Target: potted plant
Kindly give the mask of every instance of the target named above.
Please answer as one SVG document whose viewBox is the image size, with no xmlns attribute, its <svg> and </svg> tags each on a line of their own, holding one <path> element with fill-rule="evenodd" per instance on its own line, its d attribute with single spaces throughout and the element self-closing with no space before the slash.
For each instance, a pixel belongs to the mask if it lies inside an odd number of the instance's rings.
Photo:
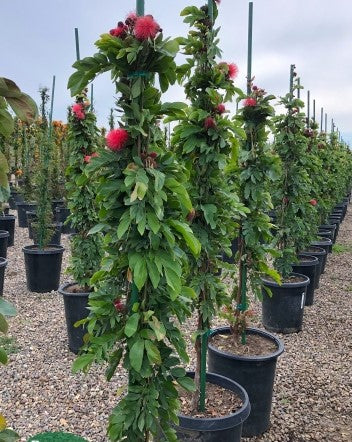
<svg viewBox="0 0 352 442">
<path fill-rule="evenodd" d="M 0 257 L 6 258 L 7 250 L 7 246 L 13 246 L 14 242 L 15 217 L 8 214 L 8 209 L 6 208 L 6 204 L 10 196 L 10 189 L 8 181 L 8 175 L 9 169 L 7 161 L 5 155 L 0 151 Z"/>
<path fill-rule="evenodd" d="M 298 263 L 297 253 L 310 244 L 315 235 L 316 225 L 312 220 L 316 220 L 316 201 L 311 198 L 311 180 L 306 168 L 307 158 L 307 139 L 304 134 L 305 126 L 305 116 L 300 110 L 304 103 L 293 95 L 298 85 L 291 65 L 291 91 L 279 102 L 286 107 L 286 114 L 276 117 L 275 140 L 275 150 L 281 158 L 283 173 L 275 189 L 274 198 L 277 216 L 276 221 L 277 228 L 276 243 L 281 254 L 274 262 L 275 269 L 282 275 L 282 285 L 264 278 L 263 285 L 262 320 L 264 325 L 268 330 L 285 333 L 290 333 L 300 331 L 302 327 L 304 306 L 306 301 L 307 286 L 311 284 L 311 297 L 314 292 L 314 281 L 310 281 L 307 276 L 291 273 L 293 264 Z M 311 260 L 314 266 L 318 264 L 313 256 Z"/>
<path fill-rule="evenodd" d="M 197 329 L 195 333 L 195 371 L 193 375 L 196 387 L 193 397 L 183 401 L 190 404 L 182 411 L 178 433 L 179 440 L 240 440 L 243 422 L 249 414 L 249 408 L 245 402 L 236 412 L 237 420 L 226 408 L 228 398 L 224 390 L 215 393 L 224 395 L 223 410 L 215 410 L 208 416 L 214 399 L 214 385 L 229 388 L 231 384 L 224 385 L 222 379 L 215 376 L 213 370 L 206 374 L 206 364 L 207 342 L 212 320 L 218 307 L 223 305 L 227 297 L 226 287 L 221 280 L 221 268 L 232 268 L 220 261 L 222 249 L 227 254 L 231 254 L 231 241 L 238 229 L 237 219 L 246 212 L 237 195 L 229 185 L 229 177 L 225 171 L 237 157 L 235 147 L 237 134 L 243 134 L 243 130 L 229 119 L 226 104 L 234 95 L 236 91 L 233 82 L 238 70 L 236 65 L 223 62 L 217 63 L 215 58 L 221 54 L 217 38 L 219 30 L 214 28 L 213 17 L 208 6 L 185 8 L 181 14 L 192 27 L 187 39 L 182 39 L 183 52 L 187 57 L 187 63 L 178 69 L 179 79 L 186 79 L 185 88 L 186 96 L 190 103 L 183 116 L 179 117 L 181 121 L 174 129 L 172 144 L 179 158 L 183 160 L 188 170 L 189 179 L 188 189 L 195 208 L 187 215 L 192 227 L 202 246 L 200 256 L 190 260 L 190 269 L 189 282 L 197 294 L 194 305 L 197 321 Z M 210 4 L 214 9 L 214 19 L 217 15 L 216 4 Z M 241 395 L 239 387 L 231 390 Z"/>
<path fill-rule="evenodd" d="M 71 239 L 71 254 L 68 272 L 73 278 L 73 282 L 65 284 L 59 288 L 59 293 L 63 295 L 69 346 L 70 350 L 77 354 L 83 343 L 83 337 L 87 330 L 82 325 L 74 327 L 76 322 L 87 317 L 88 313 L 88 298 L 93 289 L 90 284 L 90 279 L 99 268 L 102 255 L 102 246 L 101 235 L 89 235 L 89 231 L 98 223 L 96 196 L 97 181 L 85 175 L 84 170 L 91 161 L 98 156 L 97 147 L 97 136 L 96 119 L 84 92 L 76 96 L 68 124 L 68 134 L 69 162 L 66 174 L 67 202 L 71 213 L 68 220 L 76 232 Z"/>
<path fill-rule="evenodd" d="M 146 441 L 161 435 L 165 440 L 176 441 L 172 424 L 177 422 L 177 413 L 179 406 L 177 384 L 190 390 L 193 386 L 180 362 L 188 361 L 185 343 L 176 321 L 183 322 L 185 315 L 189 313 L 189 303 L 195 292 L 184 285 L 182 273 L 186 258 L 183 249 L 187 243 L 195 255 L 199 254 L 200 246 L 184 218 L 193 208 L 183 184 L 186 178 L 174 156 L 160 139 L 160 131 L 156 121 L 164 114 L 175 114 L 185 104 L 160 102 L 160 91 L 154 86 L 157 79 L 163 92 L 176 79 L 174 58 L 179 50 L 177 41 L 163 38 L 160 27 L 151 15 L 141 16 L 132 13 L 108 33 L 104 33 L 96 43 L 99 53 L 73 64 L 76 70 L 69 79 L 72 96 L 78 94 L 97 74 L 110 71 L 119 96 L 117 107 L 122 113 L 119 123 L 106 137 L 107 150 L 102 151 L 87 167 L 87 174 L 98 173 L 97 199 L 99 206 L 99 224 L 91 229 L 91 234 L 104 233 L 104 256 L 100 270 L 91 278 L 90 285 L 95 285 L 95 292 L 90 294 L 87 328 L 89 334 L 86 353 L 78 357 L 74 364 L 74 371 L 88 369 L 94 361 L 106 360 L 110 363 L 106 371 L 108 380 L 112 378 L 121 360 L 128 373 L 128 384 L 125 395 L 112 412 L 108 429 L 111 441 L 126 440 Z"/>
<path fill-rule="evenodd" d="M 51 173 L 52 179 L 51 184 L 52 208 L 55 216 L 57 207 L 64 207 L 65 203 L 66 190 L 65 189 L 65 173 L 67 166 L 67 125 L 59 121 L 55 120 L 52 124 L 53 140 L 53 152 L 51 164 Z"/>
<path fill-rule="evenodd" d="M 246 217 L 242 217 L 236 259 L 239 265 L 237 282 L 234 286 L 232 305 L 226 306 L 222 315 L 229 321 L 230 326 L 218 328 L 213 331 L 210 338 L 208 363 L 210 371 L 229 377 L 244 387 L 248 394 L 251 405 L 250 417 L 244 422 L 242 435 L 246 437 L 257 436 L 269 428 L 274 379 L 277 359 L 284 349 L 282 342 L 273 335 L 262 330 L 248 327 L 248 319 L 251 315 L 248 293 L 249 289 L 257 299 L 261 299 L 262 276 L 271 277 L 276 283 L 280 283 L 280 275 L 269 266 L 269 257 L 277 257 L 277 251 L 272 247 L 273 237 L 272 232 L 273 226 L 267 213 L 273 207 L 269 190 L 280 176 L 280 161 L 268 143 L 268 131 L 274 111 L 270 103 L 274 97 L 255 85 L 249 80 L 249 92 L 236 118 L 244 127 L 246 138 L 242 143 L 239 158 L 239 172 L 238 176 L 240 196 L 240 201 L 250 210 Z"/>
<path fill-rule="evenodd" d="M 51 244 L 51 240 L 54 232 L 53 218 L 51 204 L 50 188 L 48 184 L 50 181 L 50 165 L 52 146 L 51 130 L 47 120 L 46 109 L 46 104 L 49 99 L 47 87 L 40 90 L 41 100 L 41 131 L 39 158 L 39 165 L 36 190 L 38 203 L 36 220 L 32 222 L 34 245 L 24 247 L 23 249 L 25 260 L 27 282 L 27 286 L 30 291 L 39 292 L 47 292 L 58 289 L 61 270 L 62 256 L 64 248 L 57 244 Z"/>
</svg>

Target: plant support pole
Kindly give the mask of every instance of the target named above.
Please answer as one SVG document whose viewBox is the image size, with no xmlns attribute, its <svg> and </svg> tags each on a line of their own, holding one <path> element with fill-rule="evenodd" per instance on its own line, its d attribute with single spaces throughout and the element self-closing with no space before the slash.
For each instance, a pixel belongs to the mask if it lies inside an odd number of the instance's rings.
<svg viewBox="0 0 352 442">
<path fill-rule="evenodd" d="M 315 123 L 316 111 L 316 106 L 315 99 L 313 99 L 313 114 L 312 118 L 314 123 Z"/>
<path fill-rule="evenodd" d="M 90 109 L 92 113 L 94 110 L 93 100 L 94 94 L 94 86 L 92 82 L 91 84 L 91 95 L 90 104 L 91 102 Z"/>
<path fill-rule="evenodd" d="M 214 0 L 208 0 L 208 13 L 210 20 L 213 25 L 214 22 Z"/>
<path fill-rule="evenodd" d="M 53 78 L 52 85 L 51 102 L 49 118 L 49 138 L 51 137 L 52 129 L 53 110 L 54 101 L 55 89 L 55 82 L 56 78 L 54 74 Z"/>
<path fill-rule="evenodd" d="M 320 132 L 324 131 L 323 130 L 323 113 L 324 115 L 323 106 L 321 109 L 321 115 L 320 128 Z"/>
<path fill-rule="evenodd" d="M 144 16 L 145 12 L 144 13 L 145 7 L 145 5 L 144 0 L 137 0 L 136 7 L 136 12 L 138 16 Z"/>
<path fill-rule="evenodd" d="M 253 33 L 253 2 L 249 2 L 248 24 L 248 43 L 247 64 L 247 94 L 248 96 L 251 92 L 251 88 L 252 70 L 252 43 L 253 37 L 252 39 Z"/>
<path fill-rule="evenodd" d="M 297 81 L 298 85 L 297 94 L 297 98 L 300 99 L 300 79 L 299 77 Z"/>
<path fill-rule="evenodd" d="M 289 88 L 290 94 L 293 94 L 293 84 L 294 72 L 295 66 L 296 65 L 292 64 L 290 66 L 290 83 Z"/>
<path fill-rule="evenodd" d="M 327 134 L 327 122 L 328 118 L 327 113 L 325 113 L 325 134 Z"/>
<path fill-rule="evenodd" d="M 80 60 L 80 56 L 79 39 L 78 28 L 75 28 L 75 37 L 76 53 L 76 59 L 79 60 Z"/>
<path fill-rule="evenodd" d="M 310 123 L 310 92 L 308 89 L 307 94 L 307 126 L 309 129 Z"/>
</svg>

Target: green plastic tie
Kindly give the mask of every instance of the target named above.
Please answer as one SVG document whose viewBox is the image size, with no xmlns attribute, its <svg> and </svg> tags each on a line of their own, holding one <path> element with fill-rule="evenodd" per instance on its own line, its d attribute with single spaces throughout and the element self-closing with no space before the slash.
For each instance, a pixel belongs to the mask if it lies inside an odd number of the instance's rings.
<svg viewBox="0 0 352 442">
<path fill-rule="evenodd" d="M 205 411 L 206 388 L 206 364 L 207 350 L 208 338 L 211 332 L 208 328 L 203 334 L 201 338 L 201 358 L 200 381 L 200 392 L 199 405 L 199 409 L 200 413 Z"/>
<path fill-rule="evenodd" d="M 129 73 L 127 76 L 127 78 L 133 78 L 144 77 L 148 77 L 150 74 L 150 72 L 146 71 L 136 71 Z"/>
</svg>

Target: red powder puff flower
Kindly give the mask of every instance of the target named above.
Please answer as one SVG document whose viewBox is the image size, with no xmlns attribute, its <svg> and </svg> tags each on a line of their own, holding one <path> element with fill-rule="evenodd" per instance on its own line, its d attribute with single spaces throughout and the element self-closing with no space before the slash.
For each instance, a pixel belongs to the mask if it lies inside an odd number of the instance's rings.
<svg viewBox="0 0 352 442">
<path fill-rule="evenodd" d="M 145 16 L 137 17 L 135 24 L 134 30 L 134 34 L 137 39 L 142 41 L 149 38 L 154 39 L 159 31 L 161 30 L 159 25 L 150 14 Z"/>
<path fill-rule="evenodd" d="M 76 118 L 81 120 L 85 118 L 84 109 L 83 105 L 79 103 L 77 103 L 72 106 L 72 111 L 76 117 Z"/>
<path fill-rule="evenodd" d="M 237 65 L 233 63 L 229 64 L 228 65 L 228 75 L 230 79 L 235 79 L 237 77 L 239 70 Z"/>
<path fill-rule="evenodd" d="M 128 27 L 124 25 L 124 24 L 120 22 L 117 28 L 113 29 L 110 30 L 110 35 L 115 36 L 113 37 L 121 38 L 125 37 L 128 30 Z"/>
<path fill-rule="evenodd" d="M 128 140 L 129 136 L 128 132 L 124 129 L 120 128 L 121 129 L 115 129 L 109 132 L 106 137 L 106 143 L 109 148 L 113 151 L 118 151 L 122 150 L 125 146 Z"/>
<path fill-rule="evenodd" d="M 126 20 L 126 24 L 131 24 L 132 22 L 134 23 L 137 19 L 138 18 L 137 14 L 133 11 L 132 11 L 127 15 Z"/>
<path fill-rule="evenodd" d="M 113 302 L 115 308 L 117 312 L 122 313 L 125 311 L 125 306 L 120 299 L 115 299 Z"/>
<path fill-rule="evenodd" d="M 99 157 L 99 154 L 97 152 L 93 152 L 91 155 L 92 158 Z"/>
<path fill-rule="evenodd" d="M 85 163 L 89 163 L 91 159 L 91 156 L 89 155 L 85 155 L 84 157 L 84 161 Z"/>
<path fill-rule="evenodd" d="M 222 114 L 225 113 L 226 109 L 224 104 L 220 103 L 222 104 L 218 104 L 215 109 L 215 110 L 218 114 Z"/>
<path fill-rule="evenodd" d="M 157 153 L 153 151 L 154 152 L 151 152 L 147 155 L 153 159 L 157 158 L 158 154 Z"/>
<path fill-rule="evenodd" d="M 257 105 L 257 101 L 253 98 L 248 98 L 244 100 L 244 106 L 247 107 L 253 107 Z"/>
<path fill-rule="evenodd" d="M 204 121 L 204 125 L 205 129 L 215 128 L 216 126 L 216 124 L 215 120 L 211 117 L 207 117 Z"/>
<path fill-rule="evenodd" d="M 316 199 L 312 199 L 308 202 L 313 206 L 316 206 L 317 204 L 317 203 Z"/>
</svg>

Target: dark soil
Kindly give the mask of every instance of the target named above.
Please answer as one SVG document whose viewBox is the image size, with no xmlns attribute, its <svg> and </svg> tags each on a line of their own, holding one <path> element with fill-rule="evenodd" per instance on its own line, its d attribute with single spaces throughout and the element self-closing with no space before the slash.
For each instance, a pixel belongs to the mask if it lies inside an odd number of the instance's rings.
<svg viewBox="0 0 352 442">
<path fill-rule="evenodd" d="M 80 285 L 76 284 L 72 285 L 71 285 L 65 288 L 65 292 L 72 293 L 90 293 L 92 290 L 86 287 L 81 287 Z"/>
<path fill-rule="evenodd" d="M 231 354 L 243 356 L 262 356 L 267 355 L 273 353 L 277 350 L 277 345 L 271 340 L 255 334 L 246 334 L 246 344 L 242 344 L 239 339 L 229 334 L 218 334 L 211 338 L 210 343 L 215 347 L 220 350 Z"/>
<path fill-rule="evenodd" d="M 186 391 L 182 389 L 179 390 L 179 397 L 181 404 L 180 414 L 190 417 L 199 418 L 215 418 L 232 414 L 239 410 L 243 404 L 241 399 L 233 392 L 217 385 L 207 382 L 206 387 L 206 408 L 205 412 L 192 413 L 192 393 Z"/>
<path fill-rule="evenodd" d="M 321 252 L 318 247 L 310 247 L 306 249 L 305 248 L 304 253 L 310 252 L 314 253 L 319 252 Z"/>
<path fill-rule="evenodd" d="M 282 283 L 297 283 L 306 281 L 306 279 L 302 277 L 298 276 L 290 276 L 286 278 L 282 278 Z"/>
</svg>

